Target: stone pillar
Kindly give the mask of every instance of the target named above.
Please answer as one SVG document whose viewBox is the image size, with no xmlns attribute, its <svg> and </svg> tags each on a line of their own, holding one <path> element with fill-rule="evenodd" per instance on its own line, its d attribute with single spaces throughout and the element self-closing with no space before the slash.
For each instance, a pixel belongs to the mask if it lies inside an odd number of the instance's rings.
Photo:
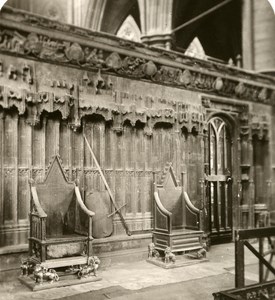
<svg viewBox="0 0 275 300">
<path fill-rule="evenodd" d="M 141 28 L 142 35 L 140 40 L 147 45 L 169 49 L 171 48 L 172 32 L 171 34 L 172 24 L 172 16 L 173 0 L 138 0 L 140 12 Z"/>
<path fill-rule="evenodd" d="M 95 31 L 100 31 L 103 17 L 107 1 L 108 0 L 74 0 L 77 2 L 76 3 L 75 7 L 78 7 L 80 11 L 79 11 L 78 15 L 81 17 L 78 20 L 79 25 L 78 23 L 77 25 L 85 27 Z"/>
<path fill-rule="evenodd" d="M 243 0 L 243 28 L 242 32 L 243 42 L 243 68 L 259 71 L 275 71 L 275 58 L 274 54 L 275 50 L 275 41 L 274 37 L 275 31 L 275 18 L 273 10 L 268 0 L 257 1 L 259 0 Z"/>
<path fill-rule="evenodd" d="M 267 0 L 262 1 L 258 1 L 254 0 L 254 28 L 254 51 L 255 59 L 254 57 L 255 67 L 255 71 L 270 70 L 270 69 L 275 70 L 275 58 L 274 54 L 275 50 L 275 41 L 274 37 L 275 33 L 275 18 L 273 10 L 271 6 Z"/>
<path fill-rule="evenodd" d="M 254 5 L 253 4 L 253 0 L 243 0 L 242 18 L 243 20 L 242 33 L 242 37 L 243 59 L 243 67 L 246 69 L 253 70 L 254 68 L 254 39 L 253 22 L 254 18 L 253 9 Z"/>
</svg>

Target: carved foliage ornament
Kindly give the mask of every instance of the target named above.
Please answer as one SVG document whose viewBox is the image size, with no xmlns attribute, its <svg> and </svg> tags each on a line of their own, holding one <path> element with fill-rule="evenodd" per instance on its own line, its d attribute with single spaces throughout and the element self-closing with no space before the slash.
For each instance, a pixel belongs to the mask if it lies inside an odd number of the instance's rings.
<svg viewBox="0 0 275 300">
<path fill-rule="evenodd" d="M 124 76 L 136 78 L 142 78 L 163 84 L 167 84 L 175 86 L 214 93 L 221 95 L 240 98 L 245 100 L 262 102 L 268 104 L 275 104 L 275 91 L 265 87 L 253 86 L 250 82 L 249 84 L 244 81 L 232 80 L 227 79 L 217 75 L 204 73 L 204 69 L 192 70 L 181 68 L 170 67 L 156 63 L 148 59 L 132 56 L 122 55 L 116 52 L 111 52 L 96 48 L 84 47 L 76 43 L 54 39 L 48 36 L 34 33 L 26 33 L 3 29 L 0 32 L 0 50 L 19 54 L 54 62 L 67 63 L 80 66 L 89 69 L 99 69 L 111 71 Z"/>
</svg>

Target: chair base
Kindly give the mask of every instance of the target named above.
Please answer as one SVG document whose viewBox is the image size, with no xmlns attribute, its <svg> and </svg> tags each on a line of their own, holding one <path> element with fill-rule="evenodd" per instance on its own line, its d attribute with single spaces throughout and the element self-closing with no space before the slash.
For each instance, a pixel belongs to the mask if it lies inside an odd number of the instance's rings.
<svg viewBox="0 0 275 300">
<path fill-rule="evenodd" d="M 62 287 L 86 283 L 99 281 L 103 279 L 101 277 L 97 277 L 93 275 L 89 276 L 90 277 L 78 279 L 75 275 L 69 275 L 67 276 L 60 276 L 60 280 L 52 283 L 48 282 L 39 283 L 35 283 L 33 276 L 22 276 L 18 278 L 20 282 L 27 286 L 29 288 L 33 291 L 37 291 L 49 289 L 53 288 Z"/>
<path fill-rule="evenodd" d="M 176 256 L 176 260 L 175 263 L 171 262 L 167 263 L 165 263 L 163 259 L 147 259 L 146 261 L 159 267 L 166 269 L 170 269 L 182 267 L 200 263 L 205 262 L 209 261 L 208 260 L 207 258 L 197 259 L 192 259 L 188 258 L 184 255 L 178 255 L 180 256 Z"/>
<path fill-rule="evenodd" d="M 155 244 L 155 248 L 160 251 L 164 251 L 167 247 L 170 247 L 172 252 L 181 252 L 185 253 L 202 249 L 202 243 L 203 231 L 191 230 L 186 229 L 182 230 L 177 230 L 170 234 L 166 233 L 162 233 L 158 231 L 154 231 L 153 234 L 153 243 Z"/>
</svg>

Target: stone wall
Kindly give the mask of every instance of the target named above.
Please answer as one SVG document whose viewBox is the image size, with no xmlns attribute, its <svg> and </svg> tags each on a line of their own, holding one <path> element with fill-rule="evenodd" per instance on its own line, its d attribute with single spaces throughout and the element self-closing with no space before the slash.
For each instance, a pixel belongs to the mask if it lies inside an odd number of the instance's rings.
<svg viewBox="0 0 275 300">
<path fill-rule="evenodd" d="M 266 70 L 275 69 L 275 56 L 274 58 L 275 46 L 274 34 L 275 30 L 275 18 L 274 13 L 268 1 L 254 1 L 254 28 L 253 26 L 254 34 L 254 40 L 255 46 L 254 50 L 255 64 L 255 70 L 259 71 Z"/>
<path fill-rule="evenodd" d="M 150 233 L 152 228 L 152 176 L 154 171 L 160 174 L 167 162 L 172 162 L 178 176 L 183 170 L 187 175 L 186 189 L 193 203 L 204 210 L 203 230 L 208 234 L 209 226 L 207 211 L 209 202 L 205 193 L 204 167 L 207 136 L 207 122 L 212 116 L 219 115 L 230 121 L 233 129 L 234 165 L 233 198 L 233 228 L 240 227 L 240 205 L 249 204 L 252 208 L 255 203 L 255 188 L 253 164 L 253 136 L 268 143 L 268 155 L 273 152 L 270 141 L 271 118 L 275 99 L 274 78 L 262 75 L 251 73 L 238 68 L 188 57 L 181 54 L 160 49 L 150 49 L 141 44 L 130 42 L 45 18 L 7 8 L 1 11 L 0 26 L 0 109 L 1 167 L 0 197 L 1 247 L 27 243 L 29 199 L 28 179 L 42 180 L 53 155 L 60 154 L 69 180 L 79 179 L 82 185 L 83 196 L 85 200 L 94 189 L 102 190 L 103 186 L 93 162 L 84 144 L 83 133 L 87 136 L 114 192 L 118 204 L 125 205 L 122 211 L 132 231 L 136 233 Z M 264 176 L 258 176 L 257 184 L 270 179 L 270 165 L 268 161 L 256 165 L 265 169 Z M 119 219 L 114 216 L 114 236 L 126 235 Z M 267 202 L 274 193 L 258 201 Z M 246 192 L 239 193 L 240 188 Z"/>
</svg>

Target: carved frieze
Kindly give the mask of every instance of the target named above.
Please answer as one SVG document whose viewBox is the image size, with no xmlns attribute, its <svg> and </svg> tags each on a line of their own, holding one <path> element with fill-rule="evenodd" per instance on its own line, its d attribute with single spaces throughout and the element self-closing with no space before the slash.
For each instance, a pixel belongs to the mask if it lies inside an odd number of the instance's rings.
<svg viewBox="0 0 275 300">
<path fill-rule="evenodd" d="M 50 31 L 48 36 L 42 34 L 25 32 L 23 31 L 19 32 L 11 29 L 0 28 L 0 51 L 13 53 L 30 58 L 45 60 L 54 63 L 64 63 L 89 70 L 101 70 L 132 78 L 147 80 L 161 84 L 166 84 L 182 88 L 195 90 L 252 101 L 273 104 L 273 97 L 274 91 L 271 84 L 266 85 L 263 80 L 263 85 L 257 81 L 254 82 L 236 77 L 230 78 L 223 73 L 213 72 L 208 72 L 214 67 L 212 66 L 201 68 L 192 68 L 179 63 L 179 67 L 174 67 L 163 64 L 156 60 L 141 57 L 136 51 L 126 56 L 125 51 L 121 53 L 119 48 L 115 51 L 103 49 L 86 46 L 83 39 L 83 45 L 73 41 L 63 40 L 50 37 Z M 32 75 L 27 66 L 24 71 L 24 76 L 30 84 L 32 81 Z M 16 79 L 16 70 L 13 70 L 11 65 L 10 77 Z M 228 74 L 233 71 L 228 69 Z M 43 24 L 46 19 L 41 20 Z M 89 31 L 87 34 L 92 35 Z"/>
<path fill-rule="evenodd" d="M 111 73 L 117 75 L 130 78 L 140 79 L 157 84 L 163 84 L 194 91 L 202 91 L 208 94 L 216 94 L 221 96 L 271 104 L 275 104 L 275 93 L 270 83 L 271 79 L 254 80 L 250 75 L 222 66 L 198 61 L 195 65 L 193 58 L 192 67 L 190 58 L 180 58 L 179 54 L 163 52 L 160 56 L 157 49 L 153 51 L 151 56 L 142 52 L 142 45 L 136 44 L 134 48 L 121 51 L 121 45 L 106 47 L 99 41 L 95 46 L 80 39 L 76 42 L 73 36 L 53 35 L 50 29 L 45 35 L 45 30 L 32 30 L 25 26 L 22 30 L 12 29 L 13 25 L 8 27 L 5 22 L 5 27 L 0 28 L 0 52 L 7 54 L 15 54 L 19 57 L 57 64 L 60 64 L 81 69 L 78 74 L 82 74 L 81 79 L 70 76 L 48 79 L 49 83 L 41 82 L 40 78 L 35 78 L 36 73 L 29 61 L 17 65 L 16 61 L 3 67 L 3 61 L 0 61 L 0 78 L 4 78 L 3 83 L 0 87 L 0 106 L 5 109 L 16 106 L 20 114 L 26 113 L 26 122 L 32 125 L 37 124 L 43 111 L 51 113 L 57 111 L 61 113 L 63 119 L 68 120 L 69 125 L 75 129 L 81 125 L 81 120 L 84 116 L 96 114 L 101 116 L 107 121 L 112 121 L 114 130 L 120 135 L 123 131 L 124 122 L 129 122 L 133 127 L 138 122 L 144 123 L 144 133 L 148 136 L 152 135 L 154 126 L 159 123 L 168 123 L 175 127 L 176 132 L 185 127 L 190 132 L 194 129 L 198 132 L 205 130 L 206 121 L 205 108 L 210 108 L 211 102 L 203 99 L 203 107 L 190 104 L 186 105 L 177 100 L 158 97 L 149 95 L 131 93 L 121 90 L 116 85 L 116 77 L 112 77 Z M 75 33 L 95 39 L 94 33 L 51 20 L 13 11 L 20 21 L 40 27 Z M 20 85 L 11 84 L 12 88 L 8 85 L 6 81 L 25 83 Z M 9 8 L 5 15 L 9 20 Z M 33 83 L 39 82 L 35 90 Z M 173 65 L 174 61 L 178 62 L 177 66 Z M 235 71 L 236 77 L 231 76 Z"/>
<path fill-rule="evenodd" d="M 15 168 L 4 168 L 4 176 L 7 177 L 13 177 L 15 174 Z"/>
<path fill-rule="evenodd" d="M 22 167 L 18 169 L 18 175 L 23 177 L 28 176 L 29 176 L 29 169 L 27 168 Z"/>
<path fill-rule="evenodd" d="M 188 104 L 184 104 L 171 98 L 165 98 L 149 95 L 139 94 L 116 90 L 117 86 L 112 83 L 113 79 L 110 75 L 101 74 L 100 69 L 96 72 L 83 72 L 82 80 L 77 84 L 69 81 L 68 78 L 53 78 L 49 80 L 39 79 L 41 78 L 34 79 L 40 82 L 40 87 L 36 93 L 21 86 L 12 84 L 13 88 L 5 86 L 0 86 L 0 106 L 5 109 L 9 109 L 13 106 L 17 107 L 19 114 L 26 114 L 26 122 L 31 125 L 35 125 L 40 122 L 40 117 L 43 112 L 51 113 L 57 111 L 61 113 L 62 119 L 66 119 L 71 127 L 76 128 L 81 125 L 81 120 L 84 116 L 96 114 L 101 116 L 107 121 L 112 121 L 112 129 L 119 134 L 123 132 L 125 122 L 128 120 L 133 127 L 138 122 L 144 124 L 144 133 L 148 136 L 152 136 L 154 126 L 159 123 L 167 123 L 175 126 L 176 130 L 185 126 L 190 133 L 194 127 L 199 132 L 205 127 L 205 116 L 204 109 Z M 31 70 L 25 66 L 26 78 Z"/>
<path fill-rule="evenodd" d="M 41 168 L 33 168 L 31 174 L 32 172 L 32 178 L 33 178 L 35 182 L 42 181 L 44 177 L 44 170 Z"/>
</svg>

